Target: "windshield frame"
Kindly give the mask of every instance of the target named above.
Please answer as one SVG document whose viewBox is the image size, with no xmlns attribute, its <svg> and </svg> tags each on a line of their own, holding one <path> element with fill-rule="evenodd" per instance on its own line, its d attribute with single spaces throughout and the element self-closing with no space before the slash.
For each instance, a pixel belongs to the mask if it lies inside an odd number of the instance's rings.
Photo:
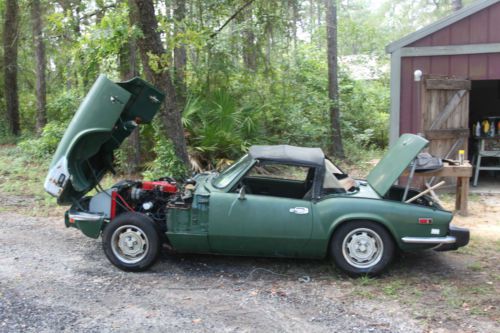
<svg viewBox="0 0 500 333">
<path fill-rule="evenodd" d="M 240 174 L 244 174 L 256 161 L 248 154 L 246 154 L 237 161 L 222 171 L 217 175 L 211 179 L 211 185 L 218 189 L 223 189 L 228 187 Z"/>
</svg>

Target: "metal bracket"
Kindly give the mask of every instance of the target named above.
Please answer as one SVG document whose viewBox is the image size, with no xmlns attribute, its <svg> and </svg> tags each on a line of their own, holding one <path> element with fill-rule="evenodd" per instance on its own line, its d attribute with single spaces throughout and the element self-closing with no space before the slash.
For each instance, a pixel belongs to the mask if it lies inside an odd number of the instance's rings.
<svg viewBox="0 0 500 333">
<path fill-rule="evenodd" d="M 416 158 L 413 161 L 413 165 L 412 165 L 409 177 L 407 182 L 402 200 L 402 202 L 405 202 L 407 197 L 410 186 L 413 180 L 414 175 L 417 163 Z"/>
</svg>

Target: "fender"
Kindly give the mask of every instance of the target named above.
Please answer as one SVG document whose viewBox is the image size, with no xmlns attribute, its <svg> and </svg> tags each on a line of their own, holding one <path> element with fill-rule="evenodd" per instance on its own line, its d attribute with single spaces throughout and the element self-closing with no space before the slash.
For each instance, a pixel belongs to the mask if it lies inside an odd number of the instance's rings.
<svg viewBox="0 0 500 333">
<path fill-rule="evenodd" d="M 380 216 L 375 214 L 361 213 L 352 213 L 350 214 L 346 214 L 339 217 L 332 222 L 329 229 L 328 234 L 328 239 L 331 240 L 333 234 L 338 227 L 345 222 L 359 220 L 370 221 L 381 224 L 388 230 L 391 235 L 393 239 L 399 246 L 403 242 L 396 237 L 396 232 L 391 224 L 387 220 Z"/>
</svg>

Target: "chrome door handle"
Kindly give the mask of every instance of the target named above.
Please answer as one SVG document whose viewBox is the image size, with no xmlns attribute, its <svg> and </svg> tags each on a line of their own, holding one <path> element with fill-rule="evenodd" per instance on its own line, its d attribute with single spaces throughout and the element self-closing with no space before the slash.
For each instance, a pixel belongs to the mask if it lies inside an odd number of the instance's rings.
<svg viewBox="0 0 500 333">
<path fill-rule="evenodd" d="M 293 208 L 290 208 L 289 212 L 300 215 L 304 215 L 309 213 L 309 209 L 305 207 L 297 207 Z"/>
</svg>

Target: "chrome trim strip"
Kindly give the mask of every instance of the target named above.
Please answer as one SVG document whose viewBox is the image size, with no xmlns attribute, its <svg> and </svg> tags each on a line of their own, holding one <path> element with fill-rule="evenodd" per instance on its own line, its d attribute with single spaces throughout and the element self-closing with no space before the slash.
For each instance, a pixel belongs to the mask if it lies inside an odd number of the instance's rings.
<svg viewBox="0 0 500 333">
<path fill-rule="evenodd" d="M 103 215 L 98 214 L 94 214 L 83 212 L 78 212 L 76 213 L 70 213 L 68 217 L 71 219 L 82 221 L 86 221 L 93 222 L 101 220 L 103 217 Z"/>
<path fill-rule="evenodd" d="M 447 236 L 445 237 L 403 237 L 402 240 L 404 243 L 421 244 L 451 244 L 456 242 L 456 238 L 453 236 Z"/>
</svg>

